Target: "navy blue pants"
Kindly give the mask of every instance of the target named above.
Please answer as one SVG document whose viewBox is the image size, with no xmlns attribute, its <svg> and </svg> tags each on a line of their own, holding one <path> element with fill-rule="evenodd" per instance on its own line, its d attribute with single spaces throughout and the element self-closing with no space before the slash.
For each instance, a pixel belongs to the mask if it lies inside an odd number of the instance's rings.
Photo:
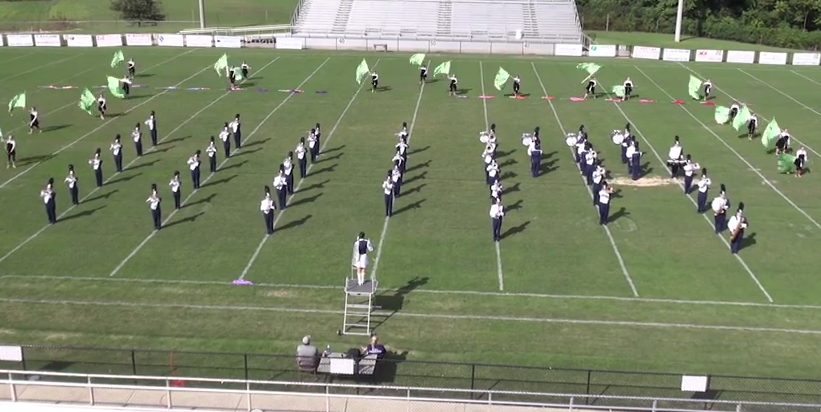
<svg viewBox="0 0 821 412">
<path fill-rule="evenodd" d="M 393 191 L 394 197 L 399 197 L 401 193 L 402 180 L 401 176 L 397 181 L 394 182 L 394 187 Z"/>
<path fill-rule="evenodd" d="M 69 192 L 71 197 L 71 201 L 73 205 L 78 205 L 79 203 L 79 188 L 77 183 L 75 181 L 74 187 L 69 188 Z"/>
<path fill-rule="evenodd" d="M 705 192 L 698 191 L 697 206 L 697 212 L 699 213 L 703 213 L 707 210 L 706 209 L 708 194 L 705 190 Z"/>
<path fill-rule="evenodd" d="M 402 161 L 400 167 L 401 171 L 403 174 L 405 173 L 408 161 L 407 151 L 407 147 L 405 152 L 406 153 L 402 155 Z"/>
<path fill-rule="evenodd" d="M 641 172 L 640 158 L 640 154 L 635 154 L 634 156 L 633 154 L 631 161 L 632 169 L 631 174 L 632 176 L 632 180 L 637 180 L 640 178 Z"/>
<path fill-rule="evenodd" d="M 268 213 L 263 213 L 264 222 L 267 234 L 270 235 L 274 233 L 274 217 L 273 212 L 269 211 Z"/>
<path fill-rule="evenodd" d="M 317 148 L 316 144 L 314 147 L 309 147 L 309 152 L 311 163 L 316 163 L 317 150 Z"/>
<path fill-rule="evenodd" d="M 156 129 L 151 129 L 150 132 L 150 137 L 152 144 L 152 146 L 156 146 L 158 143 L 158 134 Z"/>
<path fill-rule="evenodd" d="M 95 179 L 97 188 L 98 187 L 102 187 L 103 185 L 103 177 L 102 170 L 103 169 L 99 168 L 94 170 Z"/>
<path fill-rule="evenodd" d="M 394 198 L 392 194 L 385 194 L 384 197 L 385 207 L 385 211 L 386 217 L 391 217 L 393 213 L 393 200 Z"/>
<path fill-rule="evenodd" d="M 181 191 L 179 188 L 176 192 L 172 192 L 175 208 L 176 209 L 180 209 L 181 207 Z"/>
<path fill-rule="evenodd" d="M 214 174 L 217 170 L 217 158 L 215 153 L 214 156 L 209 156 L 209 171 Z"/>
<path fill-rule="evenodd" d="M 300 175 L 300 178 L 303 179 L 307 177 L 307 160 L 304 156 L 303 158 L 297 160 L 298 162 L 299 171 Z"/>
<path fill-rule="evenodd" d="M 742 228 L 738 233 L 735 238 L 731 240 L 730 244 L 731 252 L 732 254 L 736 254 L 739 252 L 744 235 L 744 231 Z"/>
<path fill-rule="evenodd" d="M 233 133 L 234 140 L 235 146 L 237 149 L 241 148 L 242 144 L 242 134 L 240 129 L 237 130 L 237 131 Z"/>
<path fill-rule="evenodd" d="M 276 193 L 280 208 L 281 211 L 286 209 L 287 195 L 287 190 L 284 186 L 280 189 L 276 189 Z"/>
<path fill-rule="evenodd" d="M 143 155 L 143 149 L 142 142 L 140 141 L 136 141 L 135 144 L 136 153 L 138 157 Z"/>
<path fill-rule="evenodd" d="M 599 193 L 601 190 L 601 185 L 600 183 L 596 183 L 594 182 L 592 186 L 592 190 L 593 204 L 594 206 L 598 204 L 599 204 Z"/>
<path fill-rule="evenodd" d="M 587 186 L 592 185 L 592 174 L 595 169 L 595 165 L 591 164 L 585 164 L 585 177 Z"/>
<path fill-rule="evenodd" d="M 608 223 L 609 219 L 609 203 L 605 204 L 603 203 L 599 203 L 599 218 L 600 216 L 599 223 L 601 225 L 605 225 Z"/>
<path fill-rule="evenodd" d="M 726 221 L 726 217 L 724 213 L 721 213 L 714 216 L 714 219 L 715 233 L 718 234 L 725 230 Z"/>
<path fill-rule="evenodd" d="M 291 173 L 286 174 L 286 180 L 287 184 L 286 188 L 289 195 L 294 193 L 294 183 L 293 170 L 291 170 Z"/>
<path fill-rule="evenodd" d="M 693 184 L 692 186 L 693 178 L 694 177 L 685 175 L 684 180 L 684 190 L 686 194 L 690 194 L 692 192 Z"/>
<path fill-rule="evenodd" d="M 531 155 L 531 173 L 534 178 L 539 176 L 541 159 L 541 153 L 534 153 L 532 154 Z"/>
<path fill-rule="evenodd" d="M 200 188 L 200 168 L 198 167 L 192 170 L 191 171 L 191 175 L 192 185 L 194 189 L 196 189 Z"/>
<path fill-rule="evenodd" d="M 627 164 L 628 162 L 627 153 L 626 155 L 627 149 L 627 147 L 625 146 L 621 146 L 621 160 L 623 164 Z"/>
<path fill-rule="evenodd" d="M 230 157 L 231 148 L 231 144 L 230 139 L 225 139 L 227 140 L 223 141 L 224 154 L 226 158 Z"/>
<path fill-rule="evenodd" d="M 502 218 L 491 218 L 493 241 L 499 242 L 501 238 Z"/>
<path fill-rule="evenodd" d="M 52 198 L 49 202 L 45 204 L 46 211 L 48 220 L 50 224 L 52 224 L 56 223 L 57 219 L 56 208 L 55 200 Z"/>
<path fill-rule="evenodd" d="M 160 230 L 162 225 L 162 215 L 160 206 L 158 204 L 157 209 L 151 210 L 154 227 L 155 230 Z"/>
<path fill-rule="evenodd" d="M 121 151 L 118 155 L 114 155 L 114 160 L 115 168 L 118 173 L 123 171 L 123 158 L 122 153 Z"/>
</svg>

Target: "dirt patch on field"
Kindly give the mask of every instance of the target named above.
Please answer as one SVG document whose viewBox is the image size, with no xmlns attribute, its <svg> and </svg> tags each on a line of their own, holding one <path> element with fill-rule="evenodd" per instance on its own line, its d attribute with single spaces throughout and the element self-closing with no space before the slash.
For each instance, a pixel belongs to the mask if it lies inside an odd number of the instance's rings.
<svg viewBox="0 0 821 412">
<path fill-rule="evenodd" d="M 609 183 L 616 186 L 648 187 L 654 187 L 672 185 L 678 185 L 678 180 L 674 179 L 658 177 L 659 176 L 646 176 L 636 180 L 624 177 L 617 177 L 610 180 Z"/>
<path fill-rule="evenodd" d="M 289 291 L 280 289 L 277 289 L 273 290 L 267 291 L 265 295 L 268 297 L 275 298 L 287 298 L 292 296 L 292 293 Z"/>
</svg>

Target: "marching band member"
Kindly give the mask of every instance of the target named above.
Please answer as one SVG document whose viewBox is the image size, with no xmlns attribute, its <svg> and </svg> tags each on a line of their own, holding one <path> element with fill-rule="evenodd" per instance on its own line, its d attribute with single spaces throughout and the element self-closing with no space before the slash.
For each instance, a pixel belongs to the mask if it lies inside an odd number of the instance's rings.
<svg viewBox="0 0 821 412">
<path fill-rule="evenodd" d="M 306 154 L 307 150 L 305 147 L 305 138 L 301 137 L 297 146 L 294 151 L 296 153 L 299 170 L 300 178 L 304 180 L 307 176 L 307 161 Z"/>
<path fill-rule="evenodd" d="M 599 225 L 606 225 L 609 221 L 610 199 L 611 195 L 614 191 L 613 190 L 606 181 L 603 181 L 601 190 L 598 193 Z"/>
<path fill-rule="evenodd" d="M 136 65 L 133 59 L 129 59 L 127 63 L 127 76 L 131 78 L 135 78 L 135 73 Z"/>
<path fill-rule="evenodd" d="M 219 134 L 219 139 L 222 141 L 224 150 L 224 155 L 226 159 L 230 157 L 231 147 L 230 135 L 229 128 L 229 124 L 226 122 L 223 127 Z"/>
<path fill-rule="evenodd" d="M 490 207 L 489 215 L 491 219 L 493 241 L 498 243 L 501 239 L 501 233 L 503 220 L 504 214 L 505 216 L 504 207 L 500 199 L 497 199 Z"/>
<path fill-rule="evenodd" d="M 404 173 L 405 169 L 404 163 L 404 159 L 400 152 L 398 146 L 394 155 L 391 160 L 391 164 L 392 163 L 399 166 L 401 172 Z"/>
<path fill-rule="evenodd" d="M 487 174 L 488 178 L 486 182 L 488 186 L 492 185 L 495 182 L 499 180 L 500 172 L 500 168 L 498 164 L 494 158 L 487 168 Z"/>
<path fill-rule="evenodd" d="M 803 147 L 796 151 L 796 158 L 794 161 L 794 165 L 796 170 L 795 175 L 796 177 L 800 177 L 804 174 L 806 169 L 807 155 L 807 150 Z"/>
<path fill-rule="evenodd" d="M 713 85 L 710 79 L 708 79 L 702 84 L 702 88 L 704 93 L 704 100 L 709 100 L 713 87 Z"/>
<path fill-rule="evenodd" d="M 457 91 L 458 80 L 455 74 L 451 74 L 449 77 L 449 96 L 453 96 L 457 95 Z"/>
<path fill-rule="evenodd" d="M 264 188 L 264 196 L 260 203 L 260 211 L 262 212 L 267 235 L 272 235 L 274 232 L 274 215 L 276 207 L 273 199 L 271 195 L 270 189 L 267 185 Z"/>
<path fill-rule="evenodd" d="M 606 169 L 602 165 L 601 160 L 597 160 L 595 169 L 592 173 L 592 185 L 593 205 L 595 206 L 599 204 L 599 193 L 602 188 L 602 184 L 606 175 Z"/>
<path fill-rule="evenodd" d="M 206 151 L 209 161 L 209 169 L 210 173 L 215 173 L 217 170 L 217 154 L 218 150 L 215 144 L 215 137 L 211 136 L 209 141 L 209 145 L 207 146 Z"/>
<path fill-rule="evenodd" d="M 103 162 L 101 158 L 101 152 L 100 148 L 97 148 L 92 158 L 88 162 L 89 165 L 91 165 L 95 176 L 96 184 L 98 188 L 103 186 L 103 181 L 102 166 L 101 168 Z"/>
<path fill-rule="evenodd" d="M 586 149 L 587 143 L 586 135 L 579 133 L 577 136 L 575 152 L 575 161 L 578 165 L 581 173 L 583 173 L 584 162 L 583 162 Z"/>
<path fill-rule="evenodd" d="M 357 281 L 360 286 L 365 283 L 365 273 L 368 263 L 367 254 L 373 251 L 373 247 L 369 239 L 365 239 L 365 232 L 360 232 L 353 246 L 354 254 L 354 266 L 357 271 Z"/>
<path fill-rule="evenodd" d="M 29 122 L 29 127 L 30 129 L 29 134 L 33 133 L 34 129 L 38 129 L 38 133 L 43 133 L 40 127 L 39 118 L 39 114 L 36 107 L 32 107 L 29 112 L 30 121 Z"/>
<path fill-rule="evenodd" d="M 281 164 L 279 167 L 279 172 L 277 176 L 273 179 L 273 185 L 275 189 L 279 204 L 280 211 L 284 211 L 288 205 L 286 205 L 287 199 L 287 180 L 285 176 L 285 167 Z"/>
<path fill-rule="evenodd" d="M 588 186 L 592 185 L 592 174 L 595 169 L 595 163 L 597 158 L 597 154 L 592 144 L 588 142 L 587 144 L 586 151 L 584 157 L 584 161 L 583 174 L 585 178 L 586 183 Z"/>
<path fill-rule="evenodd" d="M 126 77 L 119 80 L 121 86 L 123 90 L 125 96 L 129 96 L 130 94 L 130 88 L 132 84 L 132 80 L 130 78 Z"/>
<path fill-rule="evenodd" d="M 149 135 L 152 143 L 152 147 L 157 146 L 158 142 L 157 126 L 155 113 L 152 109 L 148 118 L 145 123 L 149 130 Z"/>
<path fill-rule="evenodd" d="M 115 167 L 117 173 L 121 173 L 123 170 L 122 162 L 123 160 L 122 149 L 121 138 L 120 134 L 116 134 L 114 141 L 110 144 L 110 150 L 113 156 Z"/>
<path fill-rule="evenodd" d="M 135 145 L 136 153 L 137 157 L 143 156 L 142 137 L 142 133 L 140 127 L 140 123 L 136 123 L 134 130 L 132 132 L 132 138 Z"/>
<path fill-rule="evenodd" d="M 400 167 L 395 163 L 392 171 L 391 178 L 393 182 L 393 194 L 395 198 L 399 197 L 401 193 L 401 189 L 403 177 Z"/>
<path fill-rule="evenodd" d="M 632 140 L 630 124 L 628 123 L 625 127 L 623 134 L 624 139 L 621 144 L 621 159 L 623 164 L 627 164 L 629 159 L 627 156 L 627 149 L 630 145 L 631 140 Z"/>
<path fill-rule="evenodd" d="M 315 123 L 314 129 L 315 133 L 316 143 L 314 147 L 315 154 L 314 155 L 316 159 L 320 156 L 322 147 L 321 142 L 321 137 L 322 133 L 321 132 L 320 123 Z"/>
<path fill-rule="evenodd" d="M 72 205 L 79 205 L 79 196 L 78 179 L 75 172 L 74 167 L 71 163 L 68 167 L 68 174 L 64 181 L 67 184 L 71 199 Z"/>
<path fill-rule="evenodd" d="M 540 127 L 538 126 L 536 126 L 532 134 L 532 137 L 534 141 L 539 141 L 540 143 Z"/>
<path fill-rule="evenodd" d="M 405 173 L 407 167 L 408 153 L 408 148 L 409 146 L 407 142 L 407 135 L 403 136 L 400 136 L 399 142 L 395 146 L 397 153 L 401 156 L 401 161 L 402 173 Z"/>
<path fill-rule="evenodd" d="M 747 122 L 748 140 L 752 140 L 752 139 L 755 135 L 757 130 L 758 122 L 757 116 L 753 113 L 751 113 L 749 119 L 748 117 Z"/>
<path fill-rule="evenodd" d="M 783 129 L 780 134 L 776 142 L 776 155 L 779 155 L 783 153 L 787 153 L 790 149 L 791 136 L 788 129 Z"/>
<path fill-rule="evenodd" d="M 631 139 L 625 153 L 627 159 L 627 163 L 628 167 L 627 172 L 628 175 L 632 175 L 633 165 L 632 161 L 634 154 L 638 152 L 638 142 L 633 139 Z"/>
<path fill-rule="evenodd" d="M 404 137 L 406 138 L 409 134 L 408 129 L 407 122 L 403 122 L 402 125 L 402 129 L 397 133 L 395 134 L 400 138 Z"/>
<path fill-rule="evenodd" d="M 729 117 L 730 122 L 732 122 L 739 113 L 740 111 L 740 107 L 739 103 L 734 101 L 731 106 L 730 108 Z"/>
<path fill-rule="evenodd" d="M 379 79 L 379 75 L 374 71 L 371 72 L 371 77 L 372 93 L 374 93 L 378 88 Z"/>
<path fill-rule="evenodd" d="M 520 86 L 521 80 L 518 74 L 514 76 L 513 81 L 513 88 L 514 96 L 519 96 L 520 92 Z"/>
<path fill-rule="evenodd" d="M 149 196 L 146 201 L 148 204 L 150 209 L 155 230 L 160 230 L 162 226 L 162 214 L 160 204 L 162 199 L 159 197 L 156 184 L 151 184 L 151 192 Z"/>
<path fill-rule="evenodd" d="M 394 198 L 393 194 L 394 184 L 392 178 L 392 171 L 388 169 L 387 175 L 385 179 L 382 184 L 385 206 L 385 213 L 386 217 L 391 217 L 393 212 L 393 202 Z"/>
<path fill-rule="evenodd" d="M 247 63 L 246 61 L 243 61 L 240 67 L 240 70 L 243 78 L 247 79 L 248 77 L 250 67 Z"/>
<path fill-rule="evenodd" d="M 531 162 L 531 175 L 535 178 L 539 176 L 540 170 L 540 166 L 542 158 L 542 151 L 541 146 L 538 140 L 535 137 L 528 147 L 527 152 Z"/>
<path fill-rule="evenodd" d="M 7 160 L 7 168 L 16 168 L 16 149 L 17 145 L 16 141 L 13 136 L 14 135 L 9 135 L 7 139 L 5 139 L 5 145 Z M 4 142 L 3 141 L 2 137 L 0 137 L 0 143 Z"/>
<path fill-rule="evenodd" d="M 639 143 L 635 140 L 633 144 L 634 150 L 630 158 L 631 172 L 631 178 L 635 181 L 640 179 L 641 173 L 641 161 L 640 159 L 642 154 L 639 147 Z"/>
<path fill-rule="evenodd" d="M 729 219 L 728 227 L 731 232 L 730 238 L 731 254 L 738 254 L 742 244 L 745 230 L 748 226 L 748 222 L 743 212 L 744 206 L 744 202 L 739 202 L 739 207 L 737 213 Z"/>
<path fill-rule="evenodd" d="M 293 152 L 289 152 L 282 164 L 284 167 L 284 172 L 286 180 L 286 185 L 287 193 L 291 196 L 294 192 L 293 164 L 292 160 L 293 156 Z"/>
<path fill-rule="evenodd" d="M 714 213 L 714 225 L 716 234 L 720 234 L 726 227 L 726 211 L 729 207 L 728 201 L 726 197 L 726 187 L 722 184 L 720 187 L 720 192 L 718 196 L 712 200 L 711 207 Z"/>
<path fill-rule="evenodd" d="M 585 89 L 585 94 L 583 98 L 584 99 L 586 100 L 588 96 L 592 96 L 594 99 L 598 97 L 597 96 L 595 90 L 597 85 L 597 81 L 595 77 L 591 77 L 588 81 L 588 82 Z"/>
<path fill-rule="evenodd" d="M 98 106 L 98 112 L 100 113 L 100 117 L 101 119 L 105 119 L 106 109 L 107 111 L 107 105 L 106 100 L 102 93 L 98 96 L 97 100 Z"/>
<path fill-rule="evenodd" d="M 171 190 L 174 201 L 174 205 L 175 209 L 181 209 L 181 186 L 180 173 L 179 171 L 175 171 L 173 176 L 169 183 L 170 190 Z"/>
<path fill-rule="evenodd" d="M 489 173 L 490 167 L 493 162 L 495 158 L 494 153 L 489 149 L 491 149 L 490 145 L 486 145 L 485 149 L 483 151 L 482 156 L 484 163 L 483 168 L 483 172 L 486 178 L 486 182 L 490 180 Z"/>
<path fill-rule="evenodd" d="M 53 189 L 54 178 L 50 178 L 47 184 L 44 188 L 40 193 L 40 196 L 44 203 L 46 211 L 49 224 L 55 224 L 57 221 L 56 204 L 55 200 L 56 194 Z"/>
<path fill-rule="evenodd" d="M 504 188 L 499 180 L 497 180 L 490 188 L 491 202 L 494 203 L 497 201 L 501 201 Z"/>
<path fill-rule="evenodd" d="M 194 190 L 199 189 L 200 187 L 200 179 L 201 175 L 200 170 L 200 159 L 201 151 L 197 150 L 187 161 L 191 174 L 192 186 Z"/>
<path fill-rule="evenodd" d="M 229 124 L 231 129 L 234 140 L 235 149 L 240 149 L 242 145 L 242 134 L 241 129 L 240 114 L 236 114 L 234 119 Z"/>
<path fill-rule="evenodd" d="M 495 146 L 497 140 L 496 131 L 496 124 L 492 123 L 489 128 L 488 130 L 489 142 L 493 142 Z"/>
<path fill-rule="evenodd" d="M 684 188 L 685 194 L 690 194 L 692 190 L 693 186 L 693 180 L 695 171 L 699 169 L 700 165 L 696 162 L 693 162 L 690 154 L 687 154 L 684 166 Z"/>
<path fill-rule="evenodd" d="M 428 68 L 425 64 L 420 67 L 420 72 L 419 77 L 420 85 L 426 83 Z"/>
<path fill-rule="evenodd" d="M 707 203 L 708 195 L 711 184 L 711 179 L 708 177 L 706 168 L 701 168 L 701 177 L 697 184 L 698 186 L 697 211 L 699 213 L 704 213 L 707 209 Z"/>
<path fill-rule="evenodd" d="M 668 165 L 671 171 L 671 178 L 675 178 L 677 177 L 683 163 L 682 159 L 683 147 L 681 146 L 679 136 L 675 136 L 674 141 L 674 145 L 669 148 L 668 155 Z"/>
<path fill-rule="evenodd" d="M 586 130 L 584 125 L 583 124 L 579 126 L 578 137 L 586 141 L 587 139 L 588 141 L 588 134 Z"/>
<path fill-rule="evenodd" d="M 316 161 L 316 154 L 315 150 L 316 144 L 317 142 L 315 133 L 315 129 L 311 129 L 311 130 L 308 135 L 308 149 L 311 161 L 312 164 L 317 162 Z"/>
<path fill-rule="evenodd" d="M 634 87 L 633 82 L 629 76 L 623 83 L 624 91 L 624 96 L 622 97 L 622 101 L 624 101 L 630 98 L 632 94 L 633 90 Z"/>
</svg>

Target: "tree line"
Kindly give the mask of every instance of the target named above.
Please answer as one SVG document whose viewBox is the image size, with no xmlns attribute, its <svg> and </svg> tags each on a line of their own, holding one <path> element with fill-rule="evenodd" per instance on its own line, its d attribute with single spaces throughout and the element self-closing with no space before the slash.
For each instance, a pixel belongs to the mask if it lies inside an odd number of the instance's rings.
<svg viewBox="0 0 821 412">
<path fill-rule="evenodd" d="M 821 50 L 821 1 L 817 0 L 685 0 L 682 33 L 693 36 L 760 44 L 777 47 L 813 50 Z M 635 31 L 666 33 L 674 33 L 678 0 L 576 0 L 583 27 L 588 30 Z"/>
</svg>

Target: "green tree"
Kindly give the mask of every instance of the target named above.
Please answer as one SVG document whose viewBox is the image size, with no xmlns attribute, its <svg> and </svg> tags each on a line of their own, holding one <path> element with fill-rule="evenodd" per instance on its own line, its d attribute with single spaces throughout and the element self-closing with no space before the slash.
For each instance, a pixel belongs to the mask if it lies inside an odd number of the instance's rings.
<svg viewBox="0 0 821 412">
<path fill-rule="evenodd" d="M 162 11 L 162 5 L 160 0 L 112 0 L 111 5 L 112 10 L 118 12 L 123 20 L 134 21 L 140 24 L 143 22 L 156 22 L 165 20 L 166 16 Z"/>
</svg>

